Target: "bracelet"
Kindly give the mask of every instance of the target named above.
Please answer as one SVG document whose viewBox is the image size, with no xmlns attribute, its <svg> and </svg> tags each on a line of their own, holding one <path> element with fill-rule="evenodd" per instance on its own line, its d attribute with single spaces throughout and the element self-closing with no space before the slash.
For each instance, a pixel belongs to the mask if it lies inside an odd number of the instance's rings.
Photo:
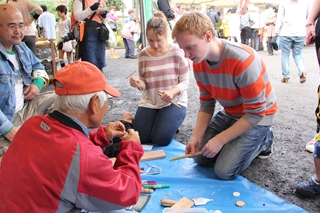
<svg viewBox="0 0 320 213">
<path fill-rule="evenodd" d="M 315 22 L 310 22 L 306 24 L 305 27 L 307 27 L 315 24 L 313 23 Z"/>
<path fill-rule="evenodd" d="M 3 132 L 3 136 L 5 136 L 13 129 L 14 125 L 12 125 L 9 130 L 7 130 L 4 134 Z"/>
</svg>

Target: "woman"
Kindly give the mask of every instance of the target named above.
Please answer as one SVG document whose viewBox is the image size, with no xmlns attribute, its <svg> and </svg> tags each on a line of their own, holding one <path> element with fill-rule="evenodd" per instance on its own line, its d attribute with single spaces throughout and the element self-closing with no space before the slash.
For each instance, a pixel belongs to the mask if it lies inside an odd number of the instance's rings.
<svg viewBox="0 0 320 213">
<path fill-rule="evenodd" d="M 179 127 L 182 123 L 186 115 L 187 97 L 187 91 L 189 84 L 188 60 L 184 57 L 184 52 L 175 44 L 169 43 L 167 39 L 168 31 L 168 23 L 163 13 L 159 11 L 154 13 L 154 15 L 147 23 L 146 34 L 149 46 L 142 50 L 139 55 L 139 74 L 140 78 L 130 77 L 130 85 L 141 90 L 143 94 L 134 118 L 133 125 L 135 129 L 139 132 L 141 143 L 151 143 L 163 146 L 167 145 L 171 142 Z M 180 108 L 170 103 L 172 101 L 178 104 Z"/>
<path fill-rule="evenodd" d="M 275 8 L 276 10 L 275 6 L 270 6 L 269 8 L 270 12 L 271 13 L 267 16 L 266 23 L 265 23 L 267 27 L 268 45 L 267 44 L 268 55 L 270 56 L 274 54 L 273 51 L 274 48 L 275 52 L 276 54 L 278 50 L 278 44 L 277 46 L 276 40 L 277 36 L 275 32 L 276 15 Z"/>
<path fill-rule="evenodd" d="M 115 50 L 116 44 L 117 46 L 117 38 L 116 40 L 115 32 L 117 32 L 117 24 L 116 22 L 119 18 L 115 15 L 116 13 L 116 7 L 114 6 L 110 6 L 109 9 L 110 10 L 108 14 L 107 15 L 107 20 L 110 25 L 112 29 L 109 33 L 108 47 L 110 48 L 110 58 L 113 59 L 117 59 L 121 56 L 116 55 Z"/>
<path fill-rule="evenodd" d="M 100 27 L 102 22 L 106 17 L 105 12 L 95 12 L 99 9 L 105 8 L 105 2 L 103 1 L 96 2 L 95 0 L 86 1 L 83 8 L 83 0 L 73 0 L 73 11 L 74 17 L 76 21 L 85 21 L 85 30 L 84 37 L 82 41 L 78 43 L 79 47 L 79 56 L 82 61 L 87 61 L 93 64 L 97 67 L 103 72 L 103 68 L 106 67 L 105 51 L 106 41 L 99 39 Z"/>
</svg>

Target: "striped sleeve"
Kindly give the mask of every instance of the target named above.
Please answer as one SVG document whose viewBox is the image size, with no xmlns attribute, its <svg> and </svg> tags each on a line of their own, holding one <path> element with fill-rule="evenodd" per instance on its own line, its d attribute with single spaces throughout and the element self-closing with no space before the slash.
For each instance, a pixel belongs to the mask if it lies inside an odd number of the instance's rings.
<svg viewBox="0 0 320 213">
<path fill-rule="evenodd" d="M 210 107 L 212 102 L 216 99 L 223 107 L 225 112 L 232 117 L 238 119 L 242 116 L 253 125 L 257 124 L 267 115 L 273 115 L 277 110 L 276 97 L 270 82 L 266 68 L 258 53 L 249 47 L 247 46 L 240 46 L 226 41 L 220 60 L 216 65 L 210 65 L 204 61 L 199 64 L 194 66 L 195 70 L 195 75 L 200 91 L 201 107 Z M 265 122 L 270 124 L 271 121 Z"/>
</svg>

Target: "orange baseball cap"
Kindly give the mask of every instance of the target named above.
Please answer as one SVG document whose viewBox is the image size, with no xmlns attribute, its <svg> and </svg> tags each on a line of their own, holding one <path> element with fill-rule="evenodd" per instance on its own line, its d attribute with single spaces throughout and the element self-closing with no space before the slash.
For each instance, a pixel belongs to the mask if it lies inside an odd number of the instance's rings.
<svg viewBox="0 0 320 213">
<path fill-rule="evenodd" d="M 88 62 L 82 61 L 78 61 L 64 67 L 58 71 L 54 77 L 52 82 L 54 86 L 57 95 L 80 95 L 87 94 L 95 92 L 104 91 L 114 97 L 119 97 L 120 95 L 119 90 L 108 85 L 105 77 L 99 69 L 94 65 Z"/>
</svg>

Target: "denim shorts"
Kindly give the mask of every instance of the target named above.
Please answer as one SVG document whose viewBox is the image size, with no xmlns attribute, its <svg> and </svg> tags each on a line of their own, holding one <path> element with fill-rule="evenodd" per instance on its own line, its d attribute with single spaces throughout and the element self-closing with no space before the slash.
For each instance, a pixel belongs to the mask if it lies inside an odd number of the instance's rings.
<svg viewBox="0 0 320 213">
<path fill-rule="evenodd" d="M 317 141 L 314 146 L 314 151 L 312 155 L 313 157 L 318 158 L 320 159 L 320 141 Z"/>
</svg>

